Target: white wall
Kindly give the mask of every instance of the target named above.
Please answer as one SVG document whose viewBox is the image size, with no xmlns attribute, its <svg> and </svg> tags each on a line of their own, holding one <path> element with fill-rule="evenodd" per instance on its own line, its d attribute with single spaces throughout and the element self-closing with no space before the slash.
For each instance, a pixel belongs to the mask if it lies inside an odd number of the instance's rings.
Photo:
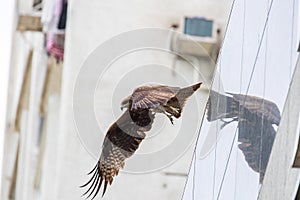
<svg viewBox="0 0 300 200">
<path fill-rule="evenodd" d="M 185 2 L 181 1 L 147 1 L 131 0 L 126 2 L 113 0 L 109 2 L 105 1 L 94 0 L 87 2 L 74 0 L 69 2 L 69 14 L 67 31 L 66 56 L 64 68 L 62 106 L 58 106 L 59 97 L 53 97 L 50 101 L 54 102 L 51 108 L 52 112 L 49 117 L 53 124 L 48 130 L 49 134 L 49 145 L 46 151 L 46 159 L 42 178 L 41 197 L 32 194 L 32 181 L 31 176 L 35 170 L 30 168 L 31 163 L 25 160 L 20 171 L 27 175 L 19 185 L 21 192 L 19 199 L 30 199 L 34 198 L 47 199 L 79 199 L 83 191 L 78 189 L 78 185 L 84 183 L 88 178 L 85 173 L 94 165 L 95 160 L 83 147 L 76 134 L 76 128 L 73 120 L 72 99 L 73 86 L 80 68 L 85 60 L 96 47 L 113 36 L 133 29 L 147 27 L 156 27 L 167 28 L 173 23 L 182 22 L 184 16 L 204 16 L 208 18 L 217 18 L 216 22 L 223 27 L 226 23 L 231 1 L 204 0 L 200 1 L 190 0 Z M 293 54 L 290 64 L 291 34 L 292 13 L 289 11 L 293 1 L 283 2 L 275 1 L 269 30 L 267 79 L 271 81 L 267 85 L 267 92 L 263 93 L 260 87 L 264 62 L 265 45 L 259 57 L 259 67 L 255 73 L 253 85 L 250 89 L 250 93 L 265 97 L 276 101 L 282 111 L 292 69 L 297 54 Z M 245 55 L 243 76 L 244 80 L 242 85 L 237 84 L 240 77 L 233 79 L 233 74 L 240 74 L 242 30 L 243 22 L 243 1 L 239 1 L 233 16 L 234 18 L 229 37 L 226 42 L 222 60 L 223 70 L 221 74 L 225 84 L 225 89 L 236 92 L 244 91 L 248 83 L 249 74 L 261 35 L 262 26 L 265 19 L 268 1 L 258 1 L 248 2 L 247 9 L 245 48 Z M 125 199 L 124 194 L 130 199 L 137 198 L 142 199 L 180 199 L 186 179 L 185 177 L 173 177 L 165 176 L 161 173 L 137 175 L 130 175 L 121 173 L 110 188 L 104 199 Z M 236 194 L 232 193 L 236 179 L 241 191 L 237 198 L 241 195 L 251 198 L 251 194 L 255 197 L 259 188 L 257 184 L 257 174 L 252 172 L 244 161 L 242 156 L 235 147 L 234 152 L 235 158 L 231 162 L 230 179 L 226 179 L 224 191 L 231 191 L 221 197 L 227 199 Z M 193 194 L 196 190 L 196 199 L 203 196 L 202 192 L 211 194 L 211 186 L 207 187 L 212 180 L 210 173 L 205 174 L 207 169 L 212 170 L 211 161 L 197 161 L 195 178 L 192 166 L 185 199 L 192 199 Z M 192 147 L 184 158 L 162 172 L 179 172 L 183 173 L 188 171 L 192 151 Z M 25 52 L 18 52 L 23 55 L 14 56 L 20 58 L 13 61 L 15 67 L 20 65 L 24 66 Z M 106 128 L 114 119 L 111 115 L 101 122 Z M 17 91 L 20 86 L 17 80 L 10 86 L 15 89 L 11 93 Z M 141 192 L 130 190 L 123 185 L 137 186 Z M 27 157 L 29 161 L 34 154 L 32 149 L 27 149 Z M 15 78 L 19 80 L 22 69 L 15 71 Z M 36 105 L 33 105 L 32 117 L 37 117 Z M 221 167 L 218 173 L 222 175 L 225 166 L 219 163 Z M 145 183 L 149 184 L 146 192 L 142 189 Z M 177 68 L 186 65 L 179 60 Z M 181 73 L 192 73 L 187 69 L 182 69 Z M 19 44 L 23 48 L 28 48 L 28 44 Z M 297 46 L 296 41 L 292 45 L 292 51 Z M 17 98 L 8 104 L 12 107 Z M 13 114 L 9 113 L 8 118 L 13 119 Z M 137 54 L 128 59 L 135 60 Z M 59 118 L 60 126 L 55 126 Z M 99 144 L 95 143 L 99 149 L 101 145 L 100 141 Z M 229 143 L 232 137 L 226 137 Z M 208 179 L 202 178 L 204 173 Z M 16 39 L 22 40 L 17 34 Z M 31 118 L 32 125 L 36 125 Z M 197 148 L 201 152 L 201 145 Z M 118 71 L 113 71 L 119 76 Z M 33 142 L 28 142 L 27 147 Z M 182 31 L 182 25 L 178 31 Z M 299 34 L 294 34 L 295 38 Z"/>
<path fill-rule="evenodd" d="M 8 88 L 9 74 L 11 55 L 12 37 L 13 29 L 15 24 L 14 21 L 15 1 L 13 0 L 4 2 L 0 9 L 0 25 L 2 28 L 0 34 L 0 40 L 2 47 L 0 50 L 1 59 L 0 60 L 0 66 L 2 66 L 0 69 L 0 81 L 1 79 L 0 88 L 1 99 L 0 108 L 0 181 L 0 192 L 2 188 L 3 156 L 4 144 L 6 125 L 6 119 Z"/>
<path fill-rule="evenodd" d="M 231 1 L 195 1 L 187 1 L 183 2 L 178 0 L 174 1 L 139 1 L 135 0 L 125 1 L 100 1 L 95 0 L 87 2 L 77 1 L 70 1 L 66 47 L 66 57 L 64 69 L 62 95 L 61 126 L 58 138 L 61 143 L 59 147 L 60 156 L 58 170 L 59 174 L 52 184 L 56 186 L 55 191 L 48 191 L 48 199 L 79 199 L 84 190 L 78 190 L 78 185 L 84 183 L 88 178 L 85 174 L 96 162 L 82 146 L 76 134 L 76 128 L 73 120 L 72 105 L 72 95 L 74 83 L 81 66 L 90 53 L 103 42 L 120 33 L 138 28 L 151 27 L 156 27 L 167 28 L 173 23 L 181 22 L 184 16 L 205 16 L 208 18 L 217 18 L 217 23 L 221 24 L 225 24 L 229 11 Z M 140 175 L 132 175 L 121 173 L 114 182 L 112 187 L 108 188 L 108 192 L 104 198 L 105 199 L 180 199 L 182 194 L 186 179 L 185 177 L 171 177 L 165 176 L 160 172 Z M 188 171 L 192 153 L 192 148 L 185 159 L 169 168 L 172 172 L 186 172 Z M 106 127 L 112 122 L 113 118 L 106 118 L 101 121 Z M 133 187 L 131 190 L 124 185 L 129 185 Z M 142 186 L 147 183 L 147 188 Z M 97 145 L 101 146 L 101 140 Z"/>
<path fill-rule="evenodd" d="M 37 192 L 33 186 L 37 154 L 37 134 L 39 126 L 39 119 L 38 115 L 39 111 L 39 103 L 44 73 L 46 68 L 46 56 L 43 47 L 43 33 L 15 33 L 13 35 L 14 41 L 12 59 L 9 76 L 10 80 L 8 96 L 9 96 L 9 101 L 7 105 L 8 112 L 6 116 L 8 125 L 5 137 L 6 146 L 5 153 L 4 177 L 3 197 L 5 199 L 12 180 L 14 165 L 16 156 L 17 144 L 19 144 L 18 172 L 16 188 L 16 199 L 33 199 Z M 20 93 L 26 65 L 28 53 L 30 48 L 33 48 L 33 55 L 31 77 L 30 81 L 29 104 L 28 108 L 22 109 L 20 132 L 14 131 L 14 126 L 16 115 L 16 111 L 18 106 Z"/>
</svg>

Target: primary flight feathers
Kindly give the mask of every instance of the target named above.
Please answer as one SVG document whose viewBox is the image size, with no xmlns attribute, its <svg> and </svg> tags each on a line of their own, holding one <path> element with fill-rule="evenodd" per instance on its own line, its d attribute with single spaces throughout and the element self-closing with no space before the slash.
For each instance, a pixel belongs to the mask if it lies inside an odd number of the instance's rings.
<svg viewBox="0 0 300 200">
<path fill-rule="evenodd" d="M 94 199 L 98 193 L 104 181 L 104 187 L 102 195 L 104 195 L 108 184 L 112 184 L 114 177 L 118 175 L 120 169 L 124 167 L 125 163 L 125 159 L 133 155 L 146 135 L 145 132 L 150 131 L 156 113 L 161 113 L 167 116 L 173 125 L 173 118 L 171 117 L 179 118 L 186 101 L 193 93 L 199 89 L 202 83 L 199 83 L 185 88 L 173 87 L 162 85 L 147 85 L 136 88 L 131 95 L 123 100 L 121 104 L 122 109 L 126 108 L 127 109 L 119 119 L 113 124 L 109 128 L 104 140 L 102 148 L 101 156 L 93 170 L 89 174 L 93 174 L 89 181 L 80 187 L 89 187 L 87 191 L 82 195 L 88 195 L 87 199 L 93 195 L 92 199 Z"/>
</svg>

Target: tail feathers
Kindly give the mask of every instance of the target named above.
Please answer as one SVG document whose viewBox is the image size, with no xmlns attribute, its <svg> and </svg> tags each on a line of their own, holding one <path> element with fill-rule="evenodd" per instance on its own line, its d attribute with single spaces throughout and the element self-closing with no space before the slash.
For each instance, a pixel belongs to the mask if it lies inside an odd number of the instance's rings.
<svg viewBox="0 0 300 200">
<path fill-rule="evenodd" d="M 191 86 L 194 91 L 198 90 L 202 84 L 202 82 L 198 83 L 194 85 Z"/>
</svg>

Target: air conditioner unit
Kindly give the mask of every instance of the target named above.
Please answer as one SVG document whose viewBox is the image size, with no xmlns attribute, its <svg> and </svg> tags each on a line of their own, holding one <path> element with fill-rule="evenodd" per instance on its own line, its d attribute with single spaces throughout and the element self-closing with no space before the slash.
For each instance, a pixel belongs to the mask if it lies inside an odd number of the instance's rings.
<svg viewBox="0 0 300 200">
<path fill-rule="evenodd" d="M 212 20 L 210 20 L 203 18 L 196 17 L 192 18 L 186 17 L 184 21 L 184 34 L 174 34 L 173 37 L 171 46 L 173 51 L 183 55 L 190 55 L 200 57 L 210 57 L 214 54 L 217 54 L 220 47 L 221 39 L 221 35 L 216 33 L 216 28 Z"/>
<path fill-rule="evenodd" d="M 180 35 L 174 40 L 175 44 L 174 46 L 173 44 L 174 49 L 173 50 L 178 53 L 184 55 L 190 55 L 202 57 L 210 57 L 214 50 L 214 48 L 217 44 L 217 42 L 216 38 L 194 37 L 193 37 L 186 35 Z"/>
</svg>

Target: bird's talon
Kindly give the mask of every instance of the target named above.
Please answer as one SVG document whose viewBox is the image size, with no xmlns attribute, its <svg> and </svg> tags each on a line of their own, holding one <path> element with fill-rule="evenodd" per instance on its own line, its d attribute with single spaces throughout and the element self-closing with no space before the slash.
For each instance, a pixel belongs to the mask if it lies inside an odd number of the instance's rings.
<svg viewBox="0 0 300 200">
<path fill-rule="evenodd" d="M 174 125 L 172 116 L 168 116 L 172 125 Z"/>
</svg>

